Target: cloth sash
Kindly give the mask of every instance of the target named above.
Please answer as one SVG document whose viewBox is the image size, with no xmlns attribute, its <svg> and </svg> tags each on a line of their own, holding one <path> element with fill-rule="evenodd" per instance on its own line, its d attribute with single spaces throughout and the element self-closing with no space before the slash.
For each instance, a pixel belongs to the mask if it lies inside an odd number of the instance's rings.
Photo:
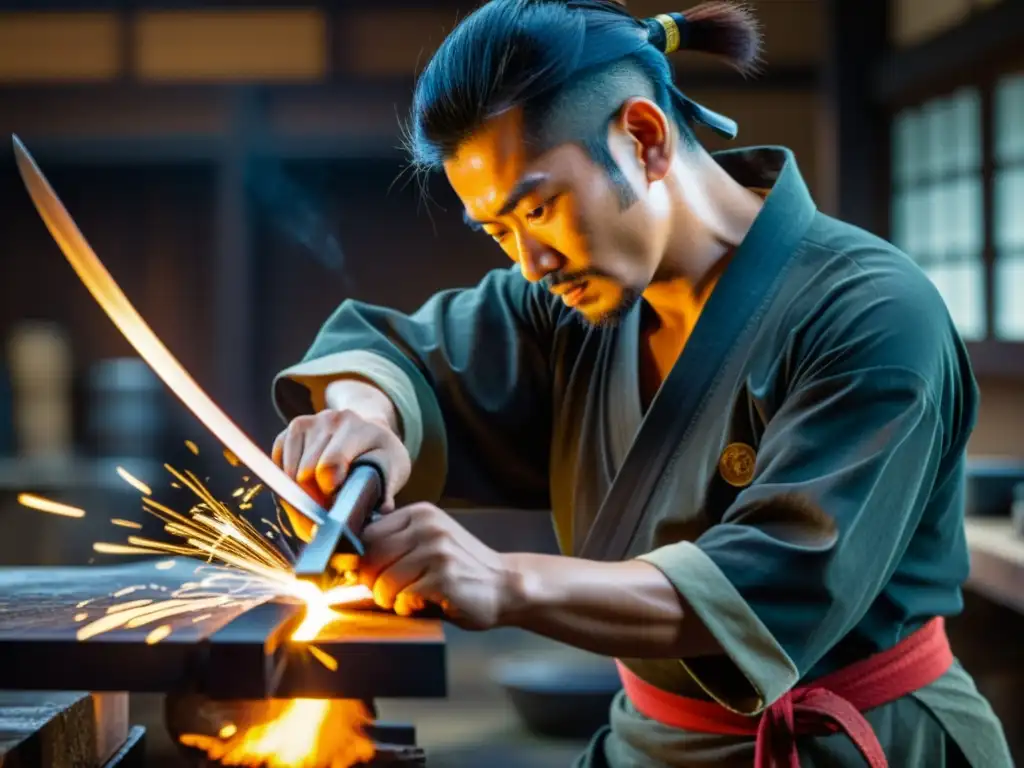
<svg viewBox="0 0 1024 768">
<path fill-rule="evenodd" d="M 861 713 L 901 698 L 934 682 L 950 668 L 954 659 L 945 630 L 944 619 L 938 616 L 895 646 L 786 693 L 759 717 L 751 717 L 730 711 L 719 704 L 680 696 L 662 690 L 641 679 L 619 661 L 618 668 L 626 695 L 641 714 L 666 726 L 699 733 L 755 736 L 755 768 L 800 768 L 797 747 L 797 736 L 843 732 L 850 738 L 872 768 L 888 768 L 887 759 L 873 730 Z"/>
</svg>

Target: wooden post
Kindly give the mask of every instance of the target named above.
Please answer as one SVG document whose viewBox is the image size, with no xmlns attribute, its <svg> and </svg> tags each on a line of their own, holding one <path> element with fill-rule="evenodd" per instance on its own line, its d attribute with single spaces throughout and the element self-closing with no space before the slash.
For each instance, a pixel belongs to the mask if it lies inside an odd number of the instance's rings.
<svg viewBox="0 0 1024 768">
<path fill-rule="evenodd" d="M 217 245 L 213 274 L 214 284 L 214 391 L 216 400 L 242 428 L 251 432 L 254 422 L 255 353 L 254 323 L 255 273 L 251 243 L 251 208 L 245 182 L 246 167 L 259 116 L 255 94 L 252 89 L 241 87 L 231 93 L 231 125 L 224 142 L 217 175 L 218 186 L 216 219 Z"/>
<path fill-rule="evenodd" d="M 877 63 L 887 47 L 887 3 L 856 0 L 825 0 L 826 50 L 824 65 L 824 91 L 828 125 L 833 135 L 832 150 L 834 174 L 834 214 L 839 218 L 883 236 L 888 236 L 889 176 L 889 147 L 888 116 L 873 100 L 872 78 Z"/>
</svg>

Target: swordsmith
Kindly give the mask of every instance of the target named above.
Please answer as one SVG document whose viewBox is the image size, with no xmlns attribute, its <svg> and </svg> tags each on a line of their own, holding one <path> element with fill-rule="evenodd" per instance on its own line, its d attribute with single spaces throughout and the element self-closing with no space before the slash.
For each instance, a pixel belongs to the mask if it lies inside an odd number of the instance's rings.
<svg viewBox="0 0 1024 768">
<path fill-rule="evenodd" d="M 337 494 L 330 510 L 326 511 L 280 468 L 215 404 L 164 345 L 132 305 L 95 253 L 19 138 L 12 135 L 14 151 L 20 175 L 37 210 L 55 241 L 86 288 L 136 351 L 185 406 L 255 475 L 283 501 L 317 526 L 312 540 L 304 548 L 295 565 L 295 572 L 301 579 L 318 580 L 322 578 L 336 552 L 362 555 L 364 550 L 358 535 L 381 500 L 384 486 L 382 471 L 374 465 L 358 462 Z"/>
</svg>

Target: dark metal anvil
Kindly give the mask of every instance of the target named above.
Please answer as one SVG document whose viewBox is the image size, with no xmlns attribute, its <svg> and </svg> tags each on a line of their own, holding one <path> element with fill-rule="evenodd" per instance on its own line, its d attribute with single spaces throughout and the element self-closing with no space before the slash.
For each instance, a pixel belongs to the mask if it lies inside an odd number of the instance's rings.
<svg viewBox="0 0 1024 768">
<path fill-rule="evenodd" d="M 195 614 L 186 614 L 131 629 L 119 628 L 85 640 L 77 640 L 77 631 L 118 603 L 143 599 L 166 600 L 188 579 L 178 567 L 160 571 L 152 560 L 111 567 L 0 568 L 0 690 L 69 690 L 177 693 L 193 692 L 217 699 L 313 698 L 358 699 L 441 697 L 446 695 L 445 641 L 442 622 L 355 610 L 322 631 L 313 644 L 338 662 L 334 671 L 316 659 L 305 644 L 288 641 L 305 611 L 303 605 L 275 600 L 257 604 L 222 606 L 202 613 L 210 616 L 198 622 Z M 160 624 L 171 624 L 172 633 L 157 643 L 147 644 L 146 637 Z M 129 595 L 111 596 L 131 587 L 139 587 Z M 202 564 L 178 557 L 178 563 Z"/>
</svg>

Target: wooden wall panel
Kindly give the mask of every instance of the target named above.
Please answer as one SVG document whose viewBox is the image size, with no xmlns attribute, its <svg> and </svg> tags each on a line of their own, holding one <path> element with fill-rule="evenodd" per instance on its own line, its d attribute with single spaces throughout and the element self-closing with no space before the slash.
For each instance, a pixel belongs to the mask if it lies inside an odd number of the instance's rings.
<svg viewBox="0 0 1024 768">
<path fill-rule="evenodd" d="M 216 11 L 168 11 L 140 13 L 136 21 L 135 54 L 136 73 L 141 79 L 166 81 L 255 80 L 274 80 L 317 79 L 327 72 L 327 32 L 323 14 L 313 9 L 290 10 Z"/>
<path fill-rule="evenodd" d="M 0 12 L 0 82 L 17 83 L 46 81 L 83 82 L 109 79 L 118 75 L 122 68 L 120 39 L 121 35 L 121 19 L 115 13 L 32 13 Z"/>
<path fill-rule="evenodd" d="M 412 76 L 422 70 L 435 50 L 458 21 L 456 12 L 450 8 L 415 10 L 360 10 L 340 15 L 336 32 L 341 58 L 349 71 L 368 76 Z"/>
</svg>

